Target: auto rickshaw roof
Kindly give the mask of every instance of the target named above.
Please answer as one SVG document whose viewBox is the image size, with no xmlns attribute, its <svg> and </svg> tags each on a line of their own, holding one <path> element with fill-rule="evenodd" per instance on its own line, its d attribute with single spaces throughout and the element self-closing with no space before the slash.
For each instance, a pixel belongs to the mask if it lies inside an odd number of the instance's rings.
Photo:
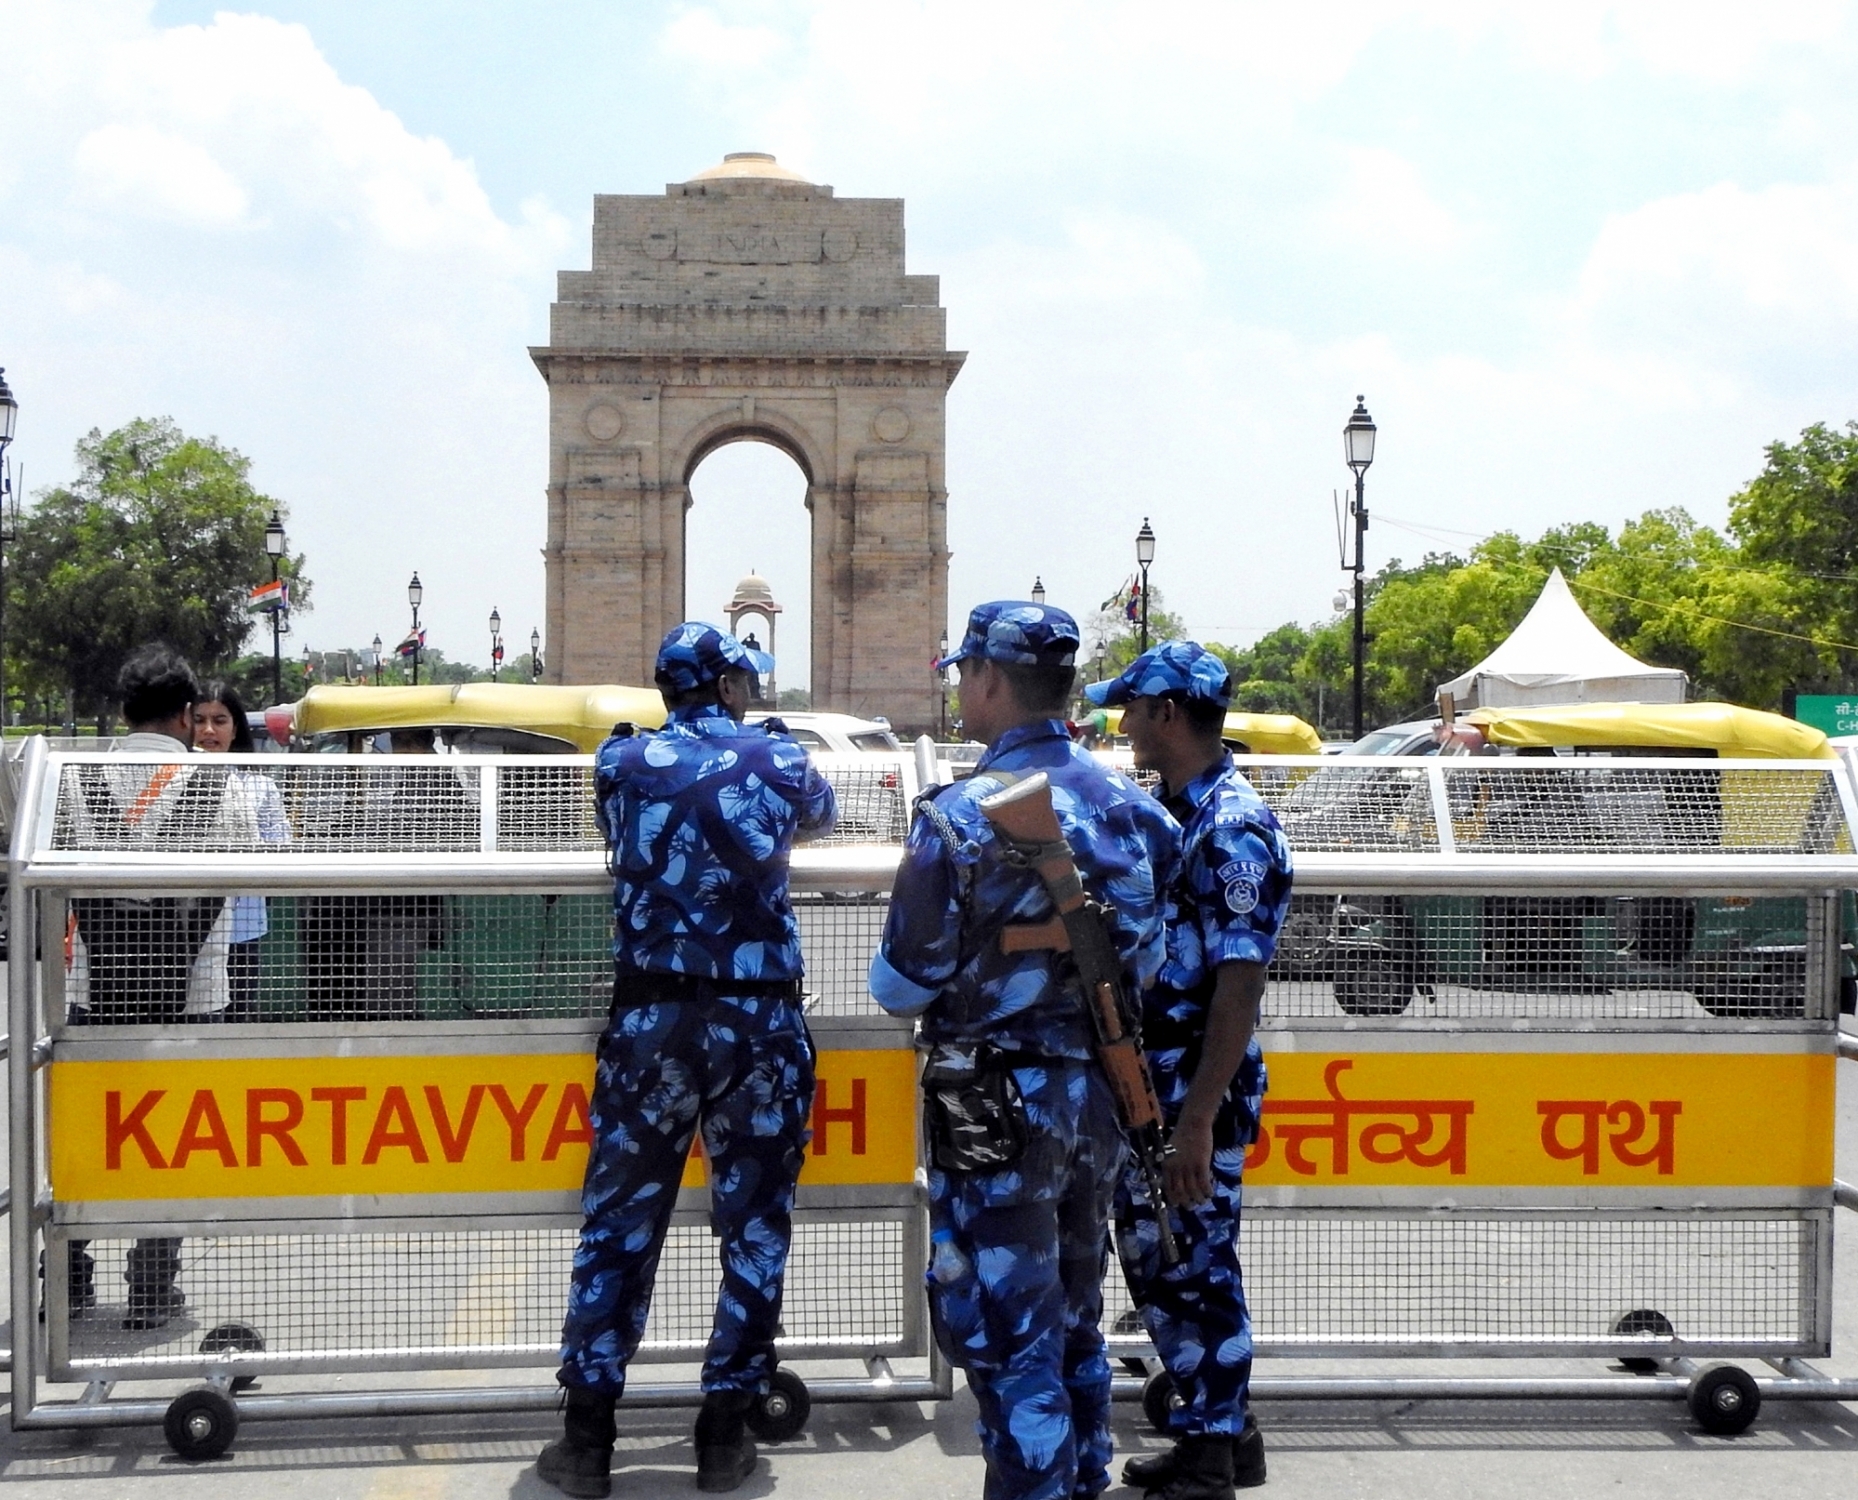
<svg viewBox="0 0 1858 1500">
<path fill-rule="evenodd" d="M 1296 715 L 1236 712 L 1226 714 L 1222 739 L 1241 741 L 1253 753 L 1264 755 L 1320 755 L 1323 743 L 1320 732 Z M 1106 733 L 1120 734 L 1123 709 L 1103 710 Z"/>
<path fill-rule="evenodd" d="M 1458 717 L 1477 728 L 1489 743 L 1519 748 L 1628 747 L 1650 751 L 1708 749 L 1725 758 L 1831 759 L 1837 756 L 1822 731 L 1783 716 L 1726 703 L 1697 702 L 1682 704 L 1613 703 L 1515 708 L 1479 708 Z"/>
<path fill-rule="evenodd" d="M 666 713 L 658 690 L 613 685 L 559 686 L 482 682 L 411 687 L 313 686 L 296 709 L 296 730 L 304 736 L 341 732 L 370 732 L 400 728 L 511 728 L 554 737 L 590 753 L 610 734 L 615 723 L 627 722 L 648 728 L 662 726 Z"/>
</svg>

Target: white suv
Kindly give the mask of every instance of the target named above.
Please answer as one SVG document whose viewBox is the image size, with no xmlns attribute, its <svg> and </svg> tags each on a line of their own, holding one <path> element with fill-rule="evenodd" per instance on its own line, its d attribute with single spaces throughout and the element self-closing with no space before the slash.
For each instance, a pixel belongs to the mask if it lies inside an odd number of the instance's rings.
<svg viewBox="0 0 1858 1500">
<path fill-rule="evenodd" d="M 837 713 L 753 711 L 746 716 L 747 722 L 759 722 L 771 717 L 779 718 L 786 726 L 792 737 L 810 751 L 900 753 L 902 747 L 887 723 Z"/>
</svg>

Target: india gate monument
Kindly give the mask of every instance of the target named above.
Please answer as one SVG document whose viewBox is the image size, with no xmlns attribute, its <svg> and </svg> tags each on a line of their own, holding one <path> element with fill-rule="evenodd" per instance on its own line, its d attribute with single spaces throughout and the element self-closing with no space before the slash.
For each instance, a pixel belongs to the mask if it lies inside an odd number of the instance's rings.
<svg viewBox="0 0 1858 1500">
<path fill-rule="evenodd" d="M 929 667 L 947 616 L 945 399 L 966 355 L 948 349 L 937 276 L 906 274 L 902 199 L 841 199 L 760 153 L 737 153 L 660 195 L 596 195 L 590 271 L 561 271 L 547 346 L 530 351 L 551 392 L 547 546 L 547 675 L 549 682 L 649 684 L 661 635 L 685 616 L 685 524 L 691 476 L 708 453 L 738 439 L 771 443 L 791 456 L 804 474 L 811 522 L 811 670 L 814 707 L 863 715 L 885 712 L 906 732 L 936 723 L 938 681 Z"/>
</svg>

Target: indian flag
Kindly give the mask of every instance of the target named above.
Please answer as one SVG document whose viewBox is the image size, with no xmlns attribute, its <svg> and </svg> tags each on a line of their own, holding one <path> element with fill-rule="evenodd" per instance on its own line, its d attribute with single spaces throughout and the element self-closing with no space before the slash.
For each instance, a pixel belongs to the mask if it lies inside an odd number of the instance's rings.
<svg viewBox="0 0 1858 1500">
<path fill-rule="evenodd" d="M 286 580 L 277 579 L 252 587 L 248 599 L 248 611 L 256 613 L 266 613 L 288 609 L 288 586 Z"/>
</svg>

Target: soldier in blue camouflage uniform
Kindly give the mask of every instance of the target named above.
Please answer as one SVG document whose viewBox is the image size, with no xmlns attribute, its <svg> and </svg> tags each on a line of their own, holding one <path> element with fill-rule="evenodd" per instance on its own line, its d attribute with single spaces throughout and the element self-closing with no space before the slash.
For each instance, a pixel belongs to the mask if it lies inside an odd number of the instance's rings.
<svg viewBox="0 0 1858 1500">
<path fill-rule="evenodd" d="M 1238 1251 L 1243 1159 L 1256 1135 L 1267 1076 L 1255 1032 L 1266 972 L 1291 895 L 1291 851 L 1274 816 L 1233 764 L 1220 738 L 1231 689 L 1226 667 L 1194 642 L 1169 642 L 1144 653 L 1118 678 L 1086 687 L 1086 697 L 1102 706 L 1126 705 L 1121 725 L 1139 765 L 1161 773 L 1165 805 L 1184 828 L 1183 858 L 1166 903 L 1167 959 L 1143 1006 L 1143 1040 L 1172 1146 L 1164 1183 L 1182 1259 L 1171 1267 L 1162 1263 L 1156 1212 L 1139 1173 L 1126 1173 L 1115 1204 L 1117 1243 L 1128 1286 L 1183 1403 L 1170 1420 L 1178 1444 L 1168 1453 L 1128 1461 L 1125 1481 L 1171 1500 L 1219 1500 L 1231 1489 L 1265 1482 L 1265 1449 L 1247 1404 L 1252 1344 Z"/>
<path fill-rule="evenodd" d="M 615 881 L 615 981 L 612 1017 L 599 1042 L 591 1118 L 593 1137 L 583 1193 L 584 1226 L 573 1266 L 558 1379 L 566 1390 L 566 1434 L 537 1460 L 540 1477 L 572 1496 L 608 1495 L 615 1406 L 646 1321 L 660 1253 L 694 1134 L 702 1130 L 723 1274 L 702 1380 L 706 1395 L 696 1432 L 699 1488 L 733 1490 L 755 1465 L 743 1419 L 772 1374 L 796 1179 L 809 1138 L 815 1059 L 800 1005 L 801 950 L 788 892 L 788 857 L 794 839 L 829 832 L 837 813 L 832 789 L 777 720 L 744 726 L 754 668 L 738 640 L 713 626 L 691 621 L 667 634 L 656 661 L 656 680 L 670 714 L 662 731 L 637 735 L 624 725 L 596 753 L 595 802 Z"/>
<path fill-rule="evenodd" d="M 1110 1374 L 1099 1326 L 1109 1207 L 1127 1152 L 1069 959 L 1048 949 L 1006 955 L 1000 945 L 1004 925 L 1050 919 L 1054 911 L 1035 872 L 1010 862 L 977 804 L 1012 781 L 1042 770 L 1050 780 L 1053 804 L 1090 894 L 1114 908 L 1118 948 L 1137 986 L 1152 980 L 1163 959 L 1160 900 L 1177 858 L 1179 830 L 1154 799 L 1071 743 L 1061 721 L 1073 682 L 1078 633 L 1070 615 L 1049 606 L 1004 601 L 975 609 L 959 649 L 961 713 L 969 735 L 989 744 L 971 779 L 927 797 L 908 837 L 881 946 L 871 965 L 870 991 L 886 1011 L 922 1017 L 932 1237 L 927 1283 L 936 1337 L 950 1361 L 964 1370 L 979 1407 L 988 1500 L 1068 1500 L 1095 1495 L 1108 1486 Z"/>
</svg>

